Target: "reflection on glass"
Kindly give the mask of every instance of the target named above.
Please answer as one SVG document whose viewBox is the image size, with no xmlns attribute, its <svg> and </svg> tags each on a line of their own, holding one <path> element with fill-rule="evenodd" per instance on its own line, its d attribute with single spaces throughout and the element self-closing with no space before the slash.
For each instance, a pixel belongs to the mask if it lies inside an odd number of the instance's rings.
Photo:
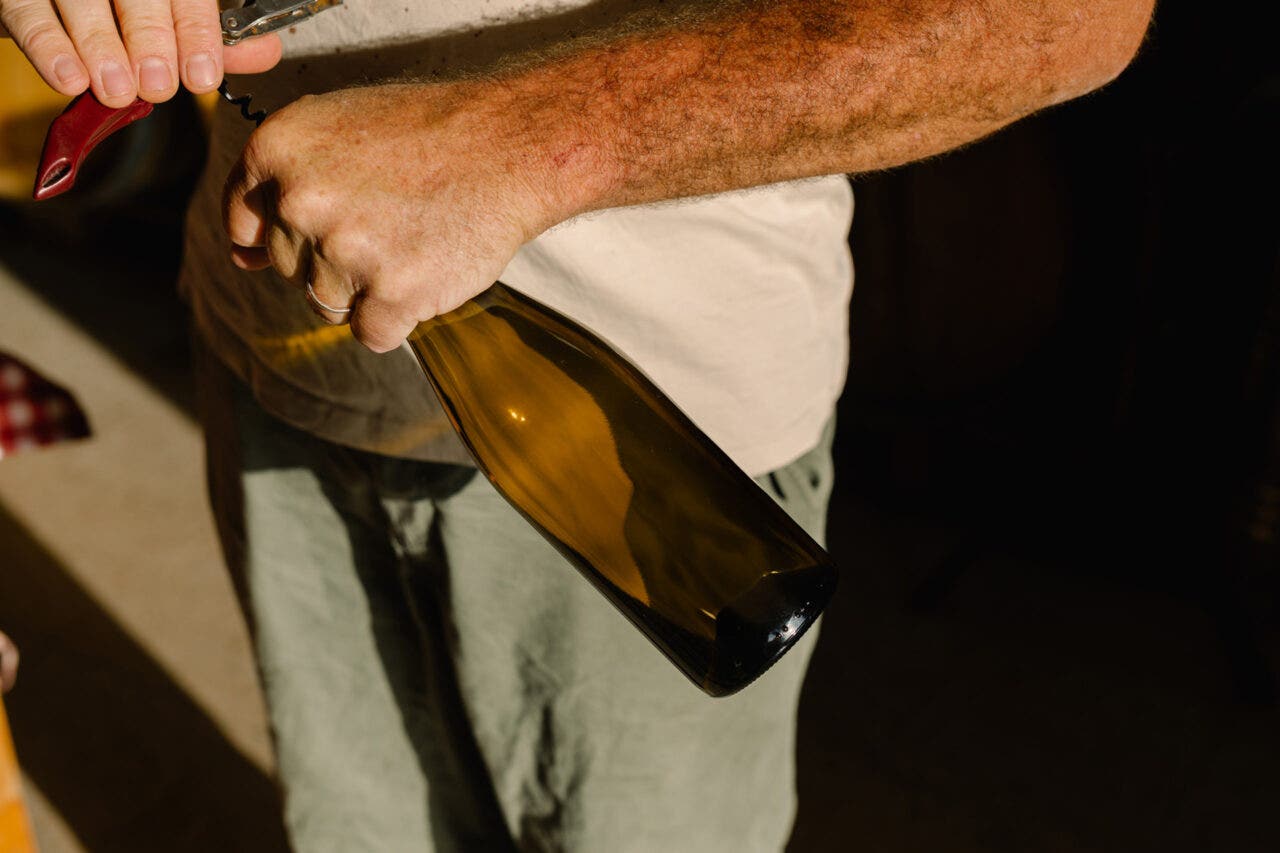
<svg viewBox="0 0 1280 853">
<path fill-rule="evenodd" d="M 834 591 L 835 571 L 826 553 L 647 378 L 590 331 L 536 301 L 498 283 L 457 310 L 420 325 L 408 339 L 460 436 L 494 486 L 691 680 L 710 695 L 726 695 L 744 687 L 780 657 L 814 621 Z"/>
</svg>

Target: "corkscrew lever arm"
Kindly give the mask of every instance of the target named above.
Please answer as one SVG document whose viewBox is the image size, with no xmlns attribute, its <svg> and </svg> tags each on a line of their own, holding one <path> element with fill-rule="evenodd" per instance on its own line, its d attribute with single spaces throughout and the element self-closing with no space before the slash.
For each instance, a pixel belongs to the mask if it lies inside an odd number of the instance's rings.
<svg viewBox="0 0 1280 853">
<path fill-rule="evenodd" d="M 76 98 L 51 125 L 47 134 L 32 196 L 36 200 L 45 200 L 64 193 L 73 186 L 81 165 L 90 152 L 103 140 L 118 130 L 150 114 L 154 108 L 152 103 L 138 99 L 127 107 L 115 109 L 104 106 L 94 98 L 91 92 L 86 92 Z"/>
<path fill-rule="evenodd" d="M 104 106 L 87 90 L 73 100 L 66 109 L 50 126 L 37 172 L 33 194 L 35 201 L 52 198 L 71 189 L 86 157 L 101 141 L 126 126 L 151 114 L 155 105 L 139 98 L 126 107 L 115 109 Z M 220 13 L 224 44 L 231 45 L 296 23 L 334 6 L 341 5 L 342 0 L 254 0 L 241 8 Z M 230 94 L 224 81 L 218 89 L 223 98 L 239 108 L 243 118 L 259 124 L 266 118 L 266 111 L 249 111 L 250 96 L 236 97 Z"/>
<path fill-rule="evenodd" d="M 295 24 L 333 6 L 341 5 L 342 0 L 254 0 L 241 8 L 225 10 L 221 14 L 221 22 L 224 44 L 232 45 L 244 40 Z"/>
</svg>

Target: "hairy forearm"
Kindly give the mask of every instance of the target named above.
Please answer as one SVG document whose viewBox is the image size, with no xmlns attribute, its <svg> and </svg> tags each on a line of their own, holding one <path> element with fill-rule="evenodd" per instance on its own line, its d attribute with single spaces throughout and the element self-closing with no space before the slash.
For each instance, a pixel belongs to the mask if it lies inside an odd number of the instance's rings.
<svg viewBox="0 0 1280 853">
<path fill-rule="evenodd" d="M 521 119 L 507 124 L 512 149 L 530 152 L 556 201 L 551 220 L 590 210 L 709 193 L 810 176 L 881 169 L 936 154 L 981 137 L 1036 110 L 1085 93 L 1114 78 L 1137 50 L 1151 13 L 1152 0 L 926 0 L 835 3 L 808 0 L 714 3 L 665 22 L 655 19 L 497 76 L 504 111 Z"/>
<path fill-rule="evenodd" d="M 283 277 L 315 294 L 317 311 L 330 322 L 350 322 L 356 338 L 377 353 L 395 348 L 418 322 L 454 309 L 499 278 L 520 246 L 546 229 L 583 212 L 731 190 L 809 176 L 881 169 L 944 151 L 983 136 L 1037 109 L 1084 93 L 1117 75 L 1140 44 L 1154 0 L 856 0 L 847 4 L 812 0 L 694 0 L 673 12 L 661 7 L 639 23 L 563 43 L 549 53 L 522 57 L 488 75 L 444 82 L 384 84 L 332 92 L 279 109 L 254 133 L 228 181 L 225 214 L 236 262 L 249 270 L 272 265 Z"/>
</svg>

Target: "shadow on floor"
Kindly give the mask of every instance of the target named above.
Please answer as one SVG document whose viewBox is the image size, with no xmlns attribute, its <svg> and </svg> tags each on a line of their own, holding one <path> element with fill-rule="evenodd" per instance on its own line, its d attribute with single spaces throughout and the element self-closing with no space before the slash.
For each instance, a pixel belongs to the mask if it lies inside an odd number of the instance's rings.
<svg viewBox="0 0 1280 853">
<path fill-rule="evenodd" d="M 270 779 L 232 746 L 211 720 L 168 675 L 64 570 L 58 561 L 12 517 L 0 509 L 0 541 L 3 545 L 3 569 L 0 573 L 0 623 L 20 644 L 24 656 L 20 684 L 6 700 L 23 766 L 89 851 L 100 853 L 251 850 L 266 853 L 288 849 L 279 820 L 278 792 Z"/>
</svg>

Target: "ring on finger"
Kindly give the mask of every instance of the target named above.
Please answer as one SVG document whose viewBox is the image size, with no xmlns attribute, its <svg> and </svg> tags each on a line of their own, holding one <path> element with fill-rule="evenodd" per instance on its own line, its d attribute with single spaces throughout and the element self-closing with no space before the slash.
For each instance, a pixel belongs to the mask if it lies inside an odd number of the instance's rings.
<svg viewBox="0 0 1280 853">
<path fill-rule="evenodd" d="M 343 308 L 331 306 L 319 299 L 314 290 L 312 282 L 308 281 L 306 285 L 306 291 L 307 297 L 312 304 L 326 311 L 338 314 L 346 314 L 352 312 L 352 306 L 342 307 Z"/>
</svg>

